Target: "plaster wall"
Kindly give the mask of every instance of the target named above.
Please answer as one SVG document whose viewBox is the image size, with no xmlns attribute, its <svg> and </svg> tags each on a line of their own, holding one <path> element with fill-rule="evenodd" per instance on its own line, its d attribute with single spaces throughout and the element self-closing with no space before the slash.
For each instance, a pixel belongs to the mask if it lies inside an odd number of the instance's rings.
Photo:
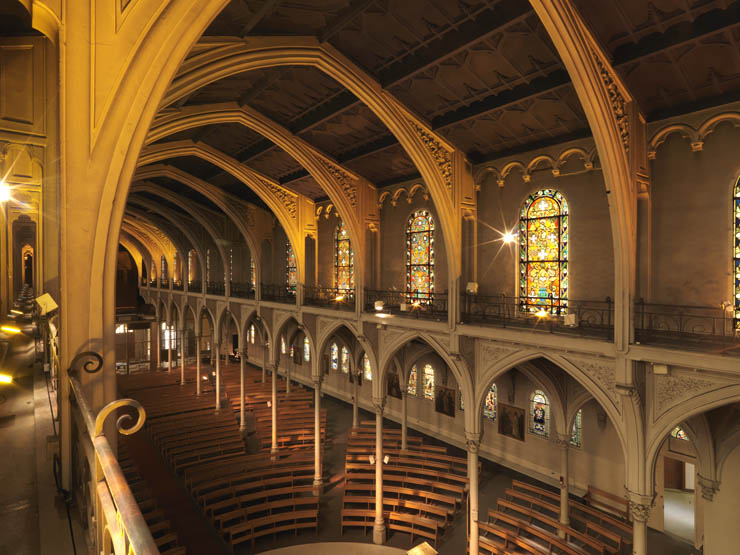
<svg viewBox="0 0 740 555">
<path fill-rule="evenodd" d="M 740 471 L 740 447 L 737 447 L 726 459 L 719 492 L 715 493 L 714 500 L 705 504 L 704 515 L 704 555 L 725 555 L 731 553 L 735 553 L 740 542 L 740 526 L 738 526 L 738 514 L 740 514 Z"/>
</svg>

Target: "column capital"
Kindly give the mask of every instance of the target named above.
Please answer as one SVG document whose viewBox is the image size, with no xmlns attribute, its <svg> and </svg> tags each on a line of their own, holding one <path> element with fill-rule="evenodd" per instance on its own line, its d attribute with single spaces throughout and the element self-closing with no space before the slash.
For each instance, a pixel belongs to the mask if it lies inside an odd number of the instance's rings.
<svg viewBox="0 0 740 555">
<path fill-rule="evenodd" d="M 570 435 L 557 433 L 554 439 L 555 444 L 562 449 L 568 449 L 570 445 Z"/>
<path fill-rule="evenodd" d="M 702 496 L 705 500 L 709 501 L 713 501 L 714 496 L 719 490 L 720 481 L 709 479 L 697 474 L 697 479 L 701 488 Z"/>
<path fill-rule="evenodd" d="M 386 399 L 385 397 L 379 398 L 377 398 L 373 397 L 372 401 L 376 414 L 383 415 Z"/>
<path fill-rule="evenodd" d="M 320 388 L 321 385 L 323 380 L 322 381 L 322 376 L 312 376 L 312 381 L 314 385 L 315 388 Z"/>
<path fill-rule="evenodd" d="M 634 521 L 642 522 L 646 522 L 648 519 L 654 503 L 654 495 L 650 495 L 633 492 L 626 488 L 625 487 L 628 501 L 629 511 Z"/>
<path fill-rule="evenodd" d="M 245 361 L 248 357 L 248 350 L 245 348 L 243 348 L 238 350 L 238 354 L 239 354 L 241 359 Z"/>
<path fill-rule="evenodd" d="M 480 442 L 481 436 L 480 432 L 473 432 L 465 431 L 465 435 L 467 448 L 468 452 L 473 454 L 477 454 L 480 446 Z"/>
</svg>

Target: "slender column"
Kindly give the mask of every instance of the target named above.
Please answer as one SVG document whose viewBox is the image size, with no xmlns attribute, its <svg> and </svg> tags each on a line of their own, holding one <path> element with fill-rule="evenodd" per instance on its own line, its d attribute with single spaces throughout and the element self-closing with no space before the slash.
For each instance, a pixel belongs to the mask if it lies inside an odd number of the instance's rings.
<svg viewBox="0 0 740 555">
<path fill-rule="evenodd" d="M 181 381 L 180 385 L 183 386 L 185 385 L 185 332 L 184 328 L 179 330 L 180 354 L 181 377 Z"/>
<path fill-rule="evenodd" d="M 633 524 L 633 555 L 647 555 L 647 522 L 653 504 L 642 504 L 629 500 L 629 509 L 632 516 Z"/>
<path fill-rule="evenodd" d="M 315 392 L 315 405 L 314 409 L 315 417 L 315 468 L 313 485 L 315 496 L 320 493 L 323 482 L 322 475 L 321 452 L 322 447 L 321 440 L 321 422 L 320 409 L 321 387 L 321 376 L 313 377 Z"/>
<path fill-rule="evenodd" d="M 570 526 L 569 511 L 569 472 L 568 465 L 570 436 L 563 434 L 559 434 L 556 442 L 560 449 L 561 468 L 560 485 L 560 523 L 566 526 Z M 559 536 L 565 538 L 565 532 L 559 529 Z"/>
<path fill-rule="evenodd" d="M 479 529 L 478 525 L 479 515 L 478 459 L 479 443 L 479 434 L 466 433 L 467 438 L 468 458 L 469 501 L 469 555 L 479 555 Z"/>
<path fill-rule="evenodd" d="M 240 401 L 239 405 L 240 413 L 240 431 L 244 432 L 246 428 L 245 423 L 245 370 L 247 355 L 247 349 L 243 347 L 240 353 Z"/>
<path fill-rule="evenodd" d="M 160 371 L 162 362 L 161 357 L 161 334 L 162 332 L 161 327 L 161 323 L 157 321 L 156 336 L 156 351 L 157 371 Z"/>
<path fill-rule="evenodd" d="M 290 394 L 290 370 L 292 363 L 293 365 L 292 358 L 291 356 L 286 362 L 286 386 L 285 391 L 287 396 L 288 395 Z"/>
<path fill-rule="evenodd" d="M 359 427 L 359 399 L 358 401 L 359 393 L 359 389 L 357 385 L 357 377 L 356 375 L 353 384 L 353 394 L 352 398 L 353 404 L 353 424 L 352 422 L 353 429 Z"/>
<path fill-rule="evenodd" d="M 167 327 L 168 341 L 167 353 L 168 359 L 168 372 L 171 373 L 172 369 L 172 335 L 171 331 L 172 327 L 168 325 Z"/>
<path fill-rule="evenodd" d="M 215 362 L 216 384 L 216 412 L 219 412 L 220 408 L 221 391 L 220 388 L 220 343 L 214 343 L 215 351 Z"/>
<path fill-rule="evenodd" d="M 401 434 L 401 443 L 402 441 L 401 450 L 407 450 L 407 391 L 405 388 L 401 390 L 402 396 L 402 411 Z"/>
<path fill-rule="evenodd" d="M 265 353 L 266 349 L 265 345 L 262 345 L 262 365 L 261 363 L 262 369 L 262 384 L 266 383 L 266 368 Z"/>
<path fill-rule="evenodd" d="M 278 451 L 277 444 L 277 363 L 272 368 L 272 400 L 271 404 L 272 414 L 272 433 L 271 454 L 276 455 Z"/>
<path fill-rule="evenodd" d="M 201 390 L 201 342 L 200 344 L 201 336 L 197 334 L 196 339 L 196 395 L 200 396 Z"/>
<path fill-rule="evenodd" d="M 373 399 L 376 412 L 376 448 L 375 459 L 376 469 L 375 492 L 376 502 L 375 513 L 375 521 L 373 531 L 373 540 L 375 544 L 384 544 L 385 540 L 386 529 L 383 516 L 383 417 L 384 403 L 385 399 Z"/>
</svg>

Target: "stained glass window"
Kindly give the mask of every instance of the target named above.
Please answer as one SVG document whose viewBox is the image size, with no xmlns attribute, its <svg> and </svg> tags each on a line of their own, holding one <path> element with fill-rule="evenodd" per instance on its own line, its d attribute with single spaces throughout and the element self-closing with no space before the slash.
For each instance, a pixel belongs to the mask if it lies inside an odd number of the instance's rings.
<svg viewBox="0 0 740 555">
<path fill-rule="evenodd" d="M 416 365 L 412 365 L 410 372 L 407 387 L 407 393 L 411 395 L 417 395 L 417 369 Z"/>
<path fill-rule="evenodd" d="M 282 354 L 286 354 L 287 352 L 287 348 L 285 338 L 284 336 L 281 336 L 281 352 Z"/>
<path fill-rule="evenodd" d="M 568 272 L 567 264 L 568 256 L 568 209 L 566 199 L 558 192 L 551 189 L 543 189 L 530 196 L 525 202 L 521 210 L 519 238 L 520 244 L 520 302 L 523 310 L 534 312 L 544 310 L 552 314 L 562 314 L 567 312 Z"/>
<path fill-rule="evenodd" d="M 434 222 L 429 210 L 416 210 L 408 220 L 406 236 L 406 279 L 407 293 L 410 300 L 424 303 L 428 303 L 434 290 Z"/>
<path fill-rule="evenodd" d="M 372 370 L 368 355 L 364 353 L 363 360 L 363 365 L 364 379 L 368 381 L 372 381 Z"/>
<path fill-rule="evenodd" d="M 740 331 L 740 177 L 734 188 L 734 202 L 733 206 L 734 214 L 734 254 L 733 258 L 734 280 L 734 329 Z"/>
<path fill-rule="evenodd" d="M 460 389 L 458 392 L 458 400 L 459 410 L 464 411 L 464 404 L 462 392 Z"/>
<path fill-rule="evenodd" d="M 290 358 L 294 360 L 295 360 L 295 354 L 294 345 L 295 344 L 291 343 L 290 348 Z"/>
<path fill-rule="evenodd" d="M 233 248 L 229 248 L 229 281 L 233 281 Z"/>
<path fill-rule="evenodd" d="M 424 398 L 427 399 L 434 400 L 435 373 L 434 369 L 429 363 L 424 366 L 423 386 L 423 390 Z"/>
<path fill-rule="evenodd" d="M 306 362 L 310 361 L 310 342 L 308 338 L 304 336 L 304 342 L 303 355 L 304 359 Z"/>
<path fill-rule="evenodd" d="M 334 278 L 335 286 L 339 292 L 344 292 L 354 289 L 354 255 L 349 235 L 343 221 L 337 225 L 334 238 L 335 243 Z"/>
<path fill-rule="evenodd" d="M 582 444 L 582 411 L 579 409 L 574 419 L 571 431 L 570 444 L 573 446 L 581 448 Z"/>
<path fill-rule="evenodd" d="M 206 254 L 206 280 L 209 281 L 211 280 L 211 253 L 210 249 L 207 249 Z"/>
<path fill-rule="evenodd" d="M 485 417 L 490 419 L 495 420 L 497 412 L 497 392 L 496 385 L 492 384 L 487 394 L 484 402 L 483 413 Z"/>
<path fill-rule="evenodd" d="M 337 370 L 338 368 L 339 355 L 338 354 L 338 347 L 336 343 L 332 343 L 330 351 L 331 365 L 332 370 Z"/>
<path fill-rule="evenodd" d="M 685 431 L 679 426 L 676 426 L 670 433 L 671 437 L 675 438 L 680 440 L 689 441 L 689 438 Z"/>
<path fill-rule="evenodd" d="M 250 281 L 252 288 L 256 288 L 256 274 L 254 258 L 250 258 Z"/>
<path fill-rule="evenodd" d="M 164 255 L 162 255 L 161 258 L 161 270 L 160 275 L 162 279 L 166 279 L 167 277 L 167 267 L 166 260 Z"/>
<path fill-rule="evenodd" d="M 250 327 L 250 341 L 253 345 L 255 342 L 255 328 L 254 324 L 251 324 Z"/>
<path fill-rule="evenodd" d="M 196 254 L 192 248 L 188 253 L 188 283 L 192 282 L 195 278 L 195 271 L 194 258 Z"/>
<path fill-rule="evenodd" d="M 349 351 L 347 347 L 343 345 L 341 352 L 341 367 L 343 373 L 349 373 Z"/>
<path fill-rule="evenodd" d="M 548 399 L 544 392 L 535 389 L 530 398 L 530 432 L 547 437 L 549 436 L 549 431 L 550 409 Z"/>
<path fill-rule="evenodd" d="M 287 258 L 287 271 L 286 278 L 287 286 L 289 291 L 295 292 L 297 284 L 297 264 L 295 255 L 292 246 L 289 241 L 287 244 L 286 260 Z"/>
</svg>

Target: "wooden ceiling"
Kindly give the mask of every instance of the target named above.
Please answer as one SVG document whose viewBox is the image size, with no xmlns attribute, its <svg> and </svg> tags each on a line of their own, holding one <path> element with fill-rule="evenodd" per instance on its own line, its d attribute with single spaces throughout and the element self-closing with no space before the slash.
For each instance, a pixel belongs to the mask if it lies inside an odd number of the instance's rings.
<svg viewBox="0 0 740 555">
<path fill-rule="evenodd" d="M 380 82 L 384 88 L 429 122 L 432 128 L 465 152 L 473 163 L 590 135 L 586 118 L 558 54 L 527 0 L 233 0 L 208 28 L 206 35 L 236 37 L 270 35 L 314 36 L 332 45 Z M 574 0 L 584 19 L 604 47 L 649 120 L 735 99 L 740 95 L 740 0 Z M 366 106 L 325 73 L 310 67 L 281 67 L 243 73 L 208 85 L 181 102 L 179 106 L 235 101 L 258 110 L 380 187 L 418 176 L 417 170 L 396 139 Z M 293 158 L 271 142 L 240 125 L 230 124 L 191 129 L 168 139 L 189 137 L 210 144 L 291 188 L 318 200 L 326 195 Z M 229 176 L 202 161 L 186 163 L 195 174 L 220 186 L 238 187 Z"/>
</svg>

